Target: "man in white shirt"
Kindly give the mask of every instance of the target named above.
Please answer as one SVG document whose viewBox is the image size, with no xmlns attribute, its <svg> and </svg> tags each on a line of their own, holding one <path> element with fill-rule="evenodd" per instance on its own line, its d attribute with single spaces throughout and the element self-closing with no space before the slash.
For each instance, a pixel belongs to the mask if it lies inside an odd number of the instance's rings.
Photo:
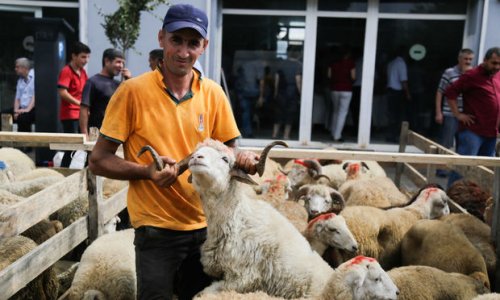
<svg viewBox="0 0 500 300">
<path fill-rule="evenodd" d="M 403 120 L 407 120 L 406 110 L 407 102 L 411 101 L 411 97 L 408 86 L 407 66 L 403 58 L 405 54 L 405 47 L 400 47 L 396 53 L 395 57 L 387 64 L 387 97 L 389 116 L 388 140 L 392 142 L 398 142 L 399 133 L 401 128 L 401 123 Z"/>
<path fill-rule="evenodd" d="M 15 71 L 19 78 L 17 82 L 15 98 L 13 108 L 13 119 L 18 125 L 18 132 L 31 132 L 31 127 L 35 120 L 35 96 L 34 83 L 35 79 L 34 74 L 34 70 L 30 68 L 31 64 L 27 58 L 22 57 L 17 59 L 15 63 Z"/>
</svg>

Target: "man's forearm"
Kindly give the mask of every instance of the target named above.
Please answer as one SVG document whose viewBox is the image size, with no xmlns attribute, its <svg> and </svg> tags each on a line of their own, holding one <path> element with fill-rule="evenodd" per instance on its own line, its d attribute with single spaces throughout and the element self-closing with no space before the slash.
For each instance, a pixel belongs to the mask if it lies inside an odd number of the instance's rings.
<svg viewBox="0 0 500 300">
<path fill-rule="evenodd" d="M 70 94 L 69 93 L 66 89 L 60 89 L 59 92 L 60 97 L 62 100 L 67 102 L 71 104 L 80 105 L 80 101 L 79 101 Z"/>
</svg>

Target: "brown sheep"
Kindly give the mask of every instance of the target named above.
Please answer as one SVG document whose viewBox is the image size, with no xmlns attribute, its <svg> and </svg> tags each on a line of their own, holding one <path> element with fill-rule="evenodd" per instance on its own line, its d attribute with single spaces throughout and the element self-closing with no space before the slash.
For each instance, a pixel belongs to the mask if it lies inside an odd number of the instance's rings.
<svg viewBox="0 0 500 300">
<path fill-rule="evenodd" d="M 439 218 L 443 221 L 459 227 L 472 244 L 474 245 L 484 258 L 487 268 L 490 282 L 495 282 L 496 257 L 495 249 L 491 241 L 491 228 L 470 214 L 456 213 Z"/>
<path fill-rule="evenodd" d="M 423 300 L 445 299 L 464 300 L 468 300 L 480 294 L 487 293 L 488 291 L 479 280 L 463 274 L 457 273 L 448 273 L 433 267 L 425 266 L 406 266 L 393 269 L 387 272 L 399 289 L 400 293 L 397 300 L 412 300 L 416 299 Z"/>
<path fill-rule="evenodd" d="M 476 182 L 470 180 L 462 179 L 455 182 L 448 188 L 447 193 L 450 198 L 456 202 L 465 209 L 471 214 L 483 221 L 484 221 L 484 214 L 486 206 L 487 199 L 491 197 L 490 193 L 483 190 L 480 187 Z"/>
<path fill-rule="evenodd" d="M 487 274 L 486 264 L 481 254 L 467 238 L 463 232 L 457 227 L 445 222 L 438 220 L 419 220 L 405 235 L 401 243 L 402 265 L 422 265 L 431 266 L 447 272 L 456 272 L 471 276 L 482 281 L 486 287 L 490 288 L 490 283 Z"/>
</svg>

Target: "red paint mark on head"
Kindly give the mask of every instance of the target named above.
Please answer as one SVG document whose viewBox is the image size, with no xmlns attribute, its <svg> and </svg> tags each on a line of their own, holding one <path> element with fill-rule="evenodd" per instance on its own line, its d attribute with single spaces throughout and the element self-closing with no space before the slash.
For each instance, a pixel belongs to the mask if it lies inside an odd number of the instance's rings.
<svg viewBox="0 0 500 300">
<path fill-rule="evenodd" d="M 424 190 L 424 201 L 428 201 L 432 193 L 437 192 L 438 190 L 438 188 L 428 188 Z"/>
<path fill-rule="evenodd" d="M 359 163 L 350 163 L 347 168 L 347 176 L 351 178 L 359 174 L 360 173 L 360 169 L 361 167 Z"/>
<path fill-rule="evenodd" d="M 299 159 L 295 159 L 294 162 L 296 164 L 297 164 L 307 167 L 303 160 Z"/>
<path fill-rule="evenodd" d="M 280 181 L 286 180 L 287 176 L 283 174 L 278 174 L 276 177 L 277 180 Z"/>
<path fill-rule="evenodd" d="M 373 258 L 360 255 L 361 256 L 356 256 L 356 257 L 348 261 L 348 266 L 351 266 L 360 264 L 364 262 L 364 261 L 371 262 L 376 262 L 376 259 Z"/>
<path fill-rule="evenodd" d="M 308 225 L 308 229 L 312 228 L 315 223 L 322 220 L 326 220 L 334 217 L 337 215 L 334 213 L 325 213 L 316 217 L 312 220 L 310 221 Z"/>
</svg>

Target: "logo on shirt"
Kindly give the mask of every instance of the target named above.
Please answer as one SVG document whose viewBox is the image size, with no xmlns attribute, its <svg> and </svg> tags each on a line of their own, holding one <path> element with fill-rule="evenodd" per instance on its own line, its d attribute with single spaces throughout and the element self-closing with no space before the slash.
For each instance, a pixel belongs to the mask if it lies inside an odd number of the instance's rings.
<svg viewBox="0 0 500 300">
<path fill-rule="evenodd" d="M 198 118 L 198 131 L 202 132 L 203 130 L 204 132 L 204 118 L 203 114 L 200 114 Z"/>
</svg>

